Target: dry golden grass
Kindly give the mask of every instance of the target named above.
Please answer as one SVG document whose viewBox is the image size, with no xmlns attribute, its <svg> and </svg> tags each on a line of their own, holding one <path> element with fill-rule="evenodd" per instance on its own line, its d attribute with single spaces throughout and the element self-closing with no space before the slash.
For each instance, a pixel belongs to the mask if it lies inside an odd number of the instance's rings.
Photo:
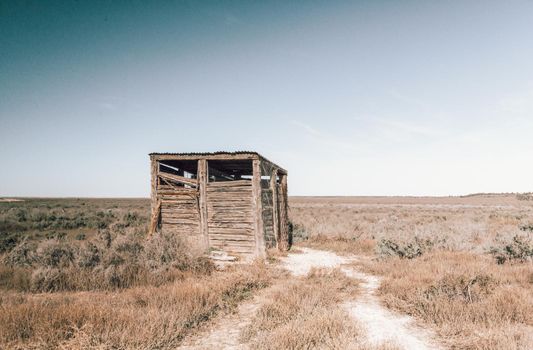
<svg viewBox="0 0 533 350">
<path fill-rule="evenodd" d="M 310 248 L 321 249 L 333 251 L 342 254 L 356 254 L 371 255 L 374 253 L 376 246 L 376 240 L 367 238 L 363 239 L 356 237 L 351 238 L 346 236 L 327 236 L 322 234 L 318 234 L 301 243 L 301 245 L 304 245 Z"/>
<path fill-rule="evenodd" d="M 433 329 L 454 349 L 533 349 L 533 264 L 527 245 L 532 235 L 530 227 L 533 222 L 533 209 L 530 202 L 517 201 L 514 196 L 484 196 L 463 198 L 410 198 L 406 199 L 374 198 L 299 198 L 291 200 L 291 219 L 296 227 L 296 238 L 308 238 L 301 243 L 312 247 L 331 250 L 346 254 L 376 254 L 375 258 L 365 260 L 364 267 L 369 272 L 384 276 L 379 292 L 386 305 L 395 310 L 412 315 Z M 525 244 L 525 259 L 516 260 L 500 265 L 489 252 L 495 247 L 511 256 L 518 255 L 509 244 L 518 235 Z M 411 258 L 401 258 L 393 255 L 400 255 Z"/>
<path fill-rule="evenodd" d="M 46 294 L 5 293 L 0 298 L 0 348 L 13 348 L 26 349 L 30 348 L 49 349 L 61 348 L 169 349 L 177 346 L 185 334 L 192 331 L 200 324 L 209 320 L 219 312 L 231 310 L 242 300 L 251 296 L 252 292 L 269 284 L 270 274 L 262 263 L 246 267 L 235 267 L 232 271 L 217 272 L 209 276 L 188 278 L 184 280 L 158 287 L 137 287 L 112 293 L 106 292 L 69 292 Z"/>
<path fill-rule="evenodd" d="M 255 315 L 252 323 L 241 332 L 241 340 L 252 348 L 261 350 L 290 349 L 339 349 L 362 350 L 399 350 L 395 344 L 383 344 L 376 346 L 366 344 L 364 330 L 351 317 L 342 306 L 342 301 L 357 299 L 358 282 L 348 277 L 338 269 L 312 269 L 305 278 L 279 280 L 268 297 L 270 301 L 264 304 Z"/>
<path fill-rule="evenodd" d="M 321 241 L 323 237 L 336 237 L 355 242 L 354 253 L 365 253 L 372 241 L 378 242 L 383 239 L 391 239 L 400 241 L 417 237 L 431 240 L 435 247 L 450 250 L 467 250 L 482 254 L 502 240 L 507 240 L 518 234 L 524 233 L 519 228 L 533 224 L 533 201 L 517 201 L 514 196 L 492 197 L 473 197 L 461 198 L 455 197 L 433 198 L 341 197 L 302 197 L 290 198 L 290 218 L 294 226 L 294 237 L 295 241 L 307 238 Z"/>
<path fill-rule="evenodd" d="M 356 282 L 347 278 L 341 271 L 314 270 L 306 278 L 286 280 L 271 296 L 271 301 L 261 307 L 250 325 L 242 332 L 242 340 L 251 342 L 251 347 L 259 349 L 311 349 L 318 348 L 341 349 L 346 348 L 355 338 L 360 333 L 355 324 L 349 321 L 349 316 L 340 308 L 339 304 L 347 295 L 354 296 L 356 288 Z"/>
<path fill-rule="evenodd" d="M 497 265 L 492 258 L 465 252 L 446 252 L 436 251 L 415 259 L 390 258 L 367 264 L 367 269 L 376 274 L 386 276 L 378 290 L 386 305 L 398 311 L 412 315 L 432 325 L 441 336 L 452 348 L 463 349 L 529 349 L 533 342 L 533 264 Z"/>
<path fill-rule="evenodd" d="M 56 200 L 4 204 L 0 219 L 1 226 L 14 236 L 19 230 L 32 239 L 28 250 L 7 236 L 3 257 L 6 264 L 0 266 L 0 348 L 69 348 L 167 349 L 179 345 L 183 337 L 222 312 L 233 310 L 238 303 L 273 281 L 272 271 L 260 264 L 247 267 L 235 267 L 223 272 L 211 272 L 212 266 L 195 256 L 184 253 L 180 243 L 165 240 L 146 242 L 138 240 L 145 232 L 144 202 L 124 204 L 111 200 L 62 202 Z M 384 277 L 379 293 L 388 307 L 414 316 L 424 322 L 457 349 L 533 349 L 533 267 L 530 262 L 511 261 L 501 265 L 488 253 L 492 247 L 502 247 L 518 234 L 527 237 L 533 224 L 533 207 L 531 201 L 517 201 L 515 197 L 480 197 L 430 199 L 358 198 L 291 198 L 291 219 L 295 226 L 295 238 L 312 247 L 332 250 L 345 254 L 363 254 L 368 256 L 364 269 Z M 336 348 L 371 349 L 361 345 L 364 335 L 339 306 L 345 297 L 354 296 L 354 282 L 338 272 L 315 272 L 306 278 L 276 281 L 282 284 L 270 302 L 263 306 L 251 325 L 241 336 L 253 346 L 260 349 L 303 348 Z M 392 251 L 406 253 L 411 259 L 385 256 Z M 55 229 L 67 230 L 66 240 L 52 234 Z M 78 241 L 73 239 L 81 229 L 88 237 Z M 90 208 L 84 220 L 78 220 L 87 204 Z M 68 214 L 62 220 L 58 215 L 64 207 Z M 394 345 L 384 345 L 379 349 L 395 349 Z M 270 259 L 275 260 L 284 254 L 274 253 Z M 107 240 L 106 232 L 113 233 L 112 239 Z"/>
</svg>

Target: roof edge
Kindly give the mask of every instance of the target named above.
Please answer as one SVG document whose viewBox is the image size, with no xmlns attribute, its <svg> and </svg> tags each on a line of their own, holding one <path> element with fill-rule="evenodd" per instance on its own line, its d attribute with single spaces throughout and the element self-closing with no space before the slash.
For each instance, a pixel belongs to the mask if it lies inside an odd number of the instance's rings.
<svg viewBox="0 0 533 350">
<path fill-rule="evenodd" d="M 153 152 L 149 153 L 149 157 L 163 157 L 167 156 L 188 157 L 204 157 L 236 156 L 234 157 L 243 156 L 253 156 L 270 163 L 283 172 L 287 175 L 287 170 L 273 162 L 268 159 L 257 152 L 253 151 L 234 151 L 230 152 L 226 151 L 218 151 L 214 152 L 159 152 Z"/>
</svg>

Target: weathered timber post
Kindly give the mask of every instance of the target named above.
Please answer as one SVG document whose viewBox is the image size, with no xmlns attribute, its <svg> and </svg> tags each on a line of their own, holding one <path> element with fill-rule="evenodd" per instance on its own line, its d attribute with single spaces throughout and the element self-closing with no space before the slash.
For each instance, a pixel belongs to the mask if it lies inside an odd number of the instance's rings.
<svg viewBox="0 0 533 350">
<path fill-rule="evenodd" d="M 278 246 L 279 250 L 286 251 L 289 247 L 289 238 L 288 215 L 288 206 L 287 197 L 288 193 L 287 184 L 287 174 L 280 174 L 280 182 L 279 203 L 279 207 L 280 231 L 279 233 L 280 237 Z"/>
<path fill-rule="evenodd" d="M 158 167 L 158 162 L 153 155 L 150 157 L 151 161 L 151 217 L 149 234 L 151 235 L 156 232 L 159 222 L 159 213 L 161 204 L 157 197 Z"/>
<path fill-rule="evenodd" d="M 279 234 L 280 230 L 279 231 L 278 210 L 279 212 L 278 203 L 277 178 L 278 168 L 273 168 L 271 173 L 270 180 L 270 186 L 272 193 L 272 201 L 273 223 L 273 233 L 276 240 L 276 245 L 279 250 L 280 248 L 279 244 L 280 240 Z"/>
<path fill-rule="evenodd" d="M 208 221 L 207 206 L 207 182 L 208 178 L 207 171 L 207 163 L 206 159 L 199 159 L 198 162 L 198 189 L 199 201 L 200 223 L 200 233 L 203 239 L 202 247 L 205 252 L 209 251 Z"/>
<path fill-rule="evenodd" d="M 260 159 L 253 159 L 253 170 L 252 185 L 254 212 L 254 224 L 256 251 L 256 256 L 260 258 L 266 258 L 266 249 L 265 247 L 264 236 L 262 214 L 262 199 L 261 178 Z"/>
</svg>

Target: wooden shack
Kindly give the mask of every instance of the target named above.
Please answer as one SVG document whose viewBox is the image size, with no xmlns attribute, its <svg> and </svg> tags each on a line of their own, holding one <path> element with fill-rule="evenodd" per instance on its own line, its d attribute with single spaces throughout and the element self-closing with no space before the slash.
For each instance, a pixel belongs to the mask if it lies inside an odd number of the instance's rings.
<svg viewBox="0 0 533 350">
<path fill-rule="evenodd" d="M 214 153 L 151 153 L 151 233 L 159 230 L 181 236 L 191 245 L 206 252 L 219 251 L 246 259 L 266 256 L 266 249 L 276 247 L 281 250 L 289 249 L 287 186 L 287 171 L 255 152 L 216 152 Z"/>
</svg>

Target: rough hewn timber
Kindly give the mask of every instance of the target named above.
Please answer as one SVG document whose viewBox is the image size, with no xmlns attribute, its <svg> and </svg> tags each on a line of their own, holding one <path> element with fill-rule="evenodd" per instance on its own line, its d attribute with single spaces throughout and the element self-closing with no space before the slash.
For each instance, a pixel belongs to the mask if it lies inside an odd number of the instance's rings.
<svg viewBox="0 0 533 350">
<path fill-rule="evenodd" d="M 158 224 L 158 220 L 159 216 L 158 210 L 160 209 L 161 205 L 160 201 L 157 200 L 157 196 L 158 168 L 158 162 L 151 156 L 151 220 L 149 234 L 151 235 L 156 232 Z"/>
<path fill-rule="evenodd" d="M 280 178 L 279 197 L 278 195 L 279 203 L 279 228 L 280 232 L 279 235 L 280 237 L 278 246 L 280 250 L 284 251 L 288 250 L 289 246 L 288 209 L 287 196 L 288 192 L 287 185 L 287 175 L 282 174 Z"/>
<path fill-rule="evenodd" d="M 186 178 L 186 177 L 173 174 L 164 172 L 160 172 L 159 171 L 158 176 L 166 180 L 172 181 L 196 187 L 198 186 L 198 182 L 196 179 Z"/>
<path fill-rule="evenodd" d="M 207 184 L 208 180 L 207 175 L 207 161 L 204 159 L 200 159 L 198 162 L 198 177 L 199 199 L 200 223 L 200 230 L 203 237 L 205 249 L 206 253 L 209 249 L 208 223 L 207 200 Z"/>
<path fill-rule="evenodd" d="M 266 249 L 265 245 L 264 236 L 262 214 L 261 174 L 260 167 L 260 160 L 253 160 L 253 172 L 252 187 L 253 193 L 254 215 L 254 225 L 256 241 L 256 256 L 262 258 L 266 257 Z"/>
</svg>

